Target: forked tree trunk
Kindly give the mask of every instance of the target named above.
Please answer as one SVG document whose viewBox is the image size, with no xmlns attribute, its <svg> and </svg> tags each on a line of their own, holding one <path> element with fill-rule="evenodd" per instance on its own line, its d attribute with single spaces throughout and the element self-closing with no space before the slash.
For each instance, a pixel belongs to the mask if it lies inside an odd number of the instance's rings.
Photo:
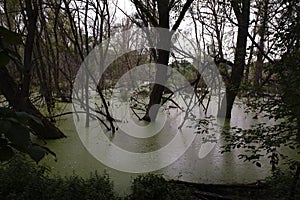
<svg viewBox="0 0 300 200">
<path fill-rule="evenodd" d="M 231 77 L 229 83 L 226 87 L 226 99 L 223 99 L 220 111 L 217 116 L 224 117 L 230 120 L 231 116 L 231 113 L 234 101 L 238 93 L 239 89 L 242 79 L 244 71 L 245 61 L 246 55 L 247 41 L 249 21 L 250 9 L 250 0 L 242 0 L 242 6 L 236 1 L 231 1 L 234 11 L 238 21 L 238 32 L 235 55 L 234 64 L 232 70 Z M 222 111 L 226 109 L 226 113 Z M 241 11 L 239 10 L 241 6 Z"/>
<path fill-rule="evenodd" d="M 143 120 L 148 121 L 155 120 L 158 112 L 158 106 L 154 107 L 151 111 L 151 117 L 150 114 L 150 110 L 153 105 L 162 103 L 161 102 L 161 101 L 164 89 L 164 86 L 159 84 L 154 84 L 153 88 L 150 95 L 150 99 L 146 112 L 145 117 L 144 115 Z M 169 11 L 169 1 L 167 0 L 157 1 L 158 5 L 159 23 L 159 27 L 164 28 L 169 30 L 170 25 L 169 24 L 170 20 L 169 19 L 170 16 Z M 170 48 L 171 38 L 171 33 L 167 34 L 163 31 L 159 31 L 158 35 L 160 44 L 163 44 L 161 45 L 164 49 L 168 49 Z M 157 49 L 157 63 L 162 65 L 167 66 L 169 61 L 169 54 L 170 52 L 165 50 L 159 49 Z M 158 65 L 156 65 L 156 83 L 162 83 L 162 84 L 166 82 L 167 74 L 166 68 L 162 68 Z"/>
<path fill-rule="evenodd" d="M 187 0 L 184 5 L 174 25 L 170 30 L 170 2 L 172 1 L 166 0 L 157 1 L 158 21 L 157 23 L 155 15 L 149 16 L 149 12 L 145 11 L 144 9 L 140 10 L 143 13 L 142 16 L 148 16 L 154 21 L 151 25 L 169 30 L 169 34 L 167 31 L 159 31 L 158 38 L 159 36 L 159 45 L 156 50 L 157 54 L 157 60 L 158 66 L 157 64 L 156 79 L 156 83 L 165 84 L 167 77 L 167 68 L 163 68 L 158 65 L 160 64 L 166 66 L 168 66 L 170 52 L 166 50 L 170 50 L 172 32 L 177 30 L 193 0 Z M 155 106 L 155 107 L 151 109 L 152 106 L 156 104 L 161 104 L 162 95 L 165 88 L 163 85 L 158 84 L 154 84 L 154 86 L 151 92 L 149 104 L 148 104 L 145 116 L 144 115 L 143 120 L 148 121 L 155 120 L 158 110 L 159 106 Z M 134 1 L 137 8 L 141 8 L 140 1 Z M 143 21 L 147 21 L 144 17 Z M 149 115 L 151 110 L 151 116 Z"/>
<path fill-rule="evenodd" d="M 150 99 L 146 112 L 145 117 L 144 115 L 143 120 L 148 121 L 155 120 L 158 112 L 159 106 L 156 106 L 151 109 L 152 106 L 157 104 L 157 105 L 161 104 L 161 101 L 163 93 L 165 89 L 164 85 L 158 84 L 154 84 L 153 88 L 150 95 Z M 157 69 L 156 74 L 156 83 L 160 83 L 164 84 L 166 82 L 167 76 L 167 68 L 157 65 L 156 68 Z M 169 52 L 164 50 L 158 50 L 158 59 L 157 63 L 160 64 L 167 66 L 168 65 L 169 57 Z M 150 114 L 150 108 L 151 110 L 151 117 Z"/>
</svg>

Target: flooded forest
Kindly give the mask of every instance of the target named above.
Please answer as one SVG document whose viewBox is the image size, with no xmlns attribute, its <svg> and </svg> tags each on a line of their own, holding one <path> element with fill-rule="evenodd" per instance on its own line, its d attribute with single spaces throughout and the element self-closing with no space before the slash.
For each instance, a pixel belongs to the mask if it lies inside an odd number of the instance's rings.
<svg viewBox="0 0 300 200">
<path fill-rule="evenodd" d="M 300 6 L 298 0 L 145 0 L 0 0 L 0 199 L 7 200 L 60 200 L 81 199 L 106 200 L 203 200 L 254 199 L 271 200 L 280 199 L 295 200 L 300 198 Z"/>
</svg>

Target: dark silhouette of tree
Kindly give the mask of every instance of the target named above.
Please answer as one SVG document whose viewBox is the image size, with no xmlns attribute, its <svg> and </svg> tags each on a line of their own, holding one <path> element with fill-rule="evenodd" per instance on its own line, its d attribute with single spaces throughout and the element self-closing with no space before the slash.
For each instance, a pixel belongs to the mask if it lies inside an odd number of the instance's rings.
<svg viewBox="0 0 300 200">
<path fill-rule="evenodd" d="M 132 0 L 136 8 L 138 16 L 146 27 L 149 26 L 163 28 L 170 31 L 169 32 L 159 31 L 158 36 L 158 42 L 159 46 L 155 49 L 152 50 L 153 56 L 157 64 L 162 64 L 163 65 L 167 66 L 169 62 L 170 52 L 169 52 L 172 34 L 178 29 L 186 13 L 194 0 L 187 0 L 181 7 L 181 11 L 177 12 L 178 16 L 171 28 L 170 24 L 171 10 L 175 8 L 175 6 L 180 6 L 180 2 L 171 0 L 152 1 L 136 0 Z M 157 65 L 156 78 L 156 83 L 160 82 L 162 84 L 154 84 L 152 91 L 151 91 L 149 103 L 147 107 L 145 117 L 144 115 L 143 120 L 148 121 L 155 120 L 159 107 L 155 106 L 152 113 L 154 115 L 150 116 L 150 110 L 152 106 L 156 104 L 160 105 L 164 89 L 163 85 L 166 81 L 167 77 L 166 78 L 167 73 L 166 68 L 161 68 Z"/>
</svg>

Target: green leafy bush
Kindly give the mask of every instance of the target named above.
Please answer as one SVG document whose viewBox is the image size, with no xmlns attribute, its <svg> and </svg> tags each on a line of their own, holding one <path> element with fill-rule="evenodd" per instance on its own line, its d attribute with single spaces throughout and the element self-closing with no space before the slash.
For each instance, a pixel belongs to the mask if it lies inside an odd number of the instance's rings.
<svg viewBox="0 0 300 200">
<path fill-rule="evenodd" d="M 31 142 L 30 134 L 33 133 L 31 129 L 28 125 L 31 120 L 33 120 L 37 123 L 43 126 L 43 125 L 40 119 L 36 117 L 25 112 L 16 112 L 13 110 L 8 108 L 0 107 L 0 162 L 8 161 L 13 157 L 16 152 L 22 152 L 28 154 L 34 161 L 39 162 L 45 155 L 49 153 L 56 157 L 55 153 L 46 147 L 35 144 Z"/>
<path fill-rule="evenodd" d="M 268 193 L 268 199 L 276 200 L 279 199 L 285 200 L 296 199 L 300 199 L 300 186 L 298 183 L 294 189 L 293 187 L 293 191 L 291 191 L 291 187 L 294 183 L 294 174 L 289 171 L 284 173 L 283 172 L 278 170 L 270 177 L 269 176 L 266 180 L 266 184 L 267 184 L 269 188 Z M 293 192 L 293 195 L 291 195 L 291 192 Z"/>
<path fill-rule="evenodd" d="M 192 195 L 192 191 L 188 188 L 183 186 L 181 188 L 177 185 L 164 179 L 162 176 L 158 175 L 150 174 L 146 174 L 148 175 L 142 175 L 133 180 L 133 183 L 131 188 L 132 190 L 132 194 L 127 197 L 127 200 L 171 200 L 175 199 L 180 200 L 184 200 L 188 199 L 191 200 L 193 199 Z"/>
<path fill-rule="evenodd" d="M 10 199 L 18 200 L 33 200 L 37 199 L 42 200 L 71 200 L 75 199 L 82 200 L 111 200 L 118 199 L 113 192 L 113 186 L 107 175 L 100 176 L 96 173 L 92 174 L 89 178 L 85 179 L 79 177 L 75 175 L 67 178 L 55 177 L 50 177 L 49 171 L 46 167 L 37 165 L 31 162 L 25 161 L 22 159 L 12 159 L 9 164 L 1 165 L 0 170 L 0 200 L 12 200 Z"/>
</svg>

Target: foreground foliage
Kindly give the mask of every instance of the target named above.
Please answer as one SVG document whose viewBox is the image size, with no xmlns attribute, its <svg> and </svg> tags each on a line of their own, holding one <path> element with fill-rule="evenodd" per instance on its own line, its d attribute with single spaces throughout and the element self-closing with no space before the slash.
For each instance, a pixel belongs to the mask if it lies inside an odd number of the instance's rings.
<svg viewBox="0 0 300 200">
<path fill-rule="evenodd" d="M 5 200 L 28 200 L 42 199 L 53 200 L 59 200 L 82 199 L 88 200 L 92 199 L 111 200 L 118 199 L 113 191 L 113 186 L 107 175 L 100 176 L 96 173 L 92 174 L 87 180 L 74 175 L 70 177 L 66 178 L 57 177 L 55 178 L 49 176 L 49 172 L 46 167 L 34 165 L 34 164 L 27 161 L 22 161 L 18 160 L 13 160 L 7 165 L 1 166 L 0 171 L 0 199 Z"/>
<path fill-rule="evenodd" d="M 31 141 L 30 135 L 35 133 L 29 126 L 30 121 L 34 121 L 42 126 L 43 126 L 42 121 L 38 118 L 28 113 L 24 112 L 16 112 L 13 110 L 8 108 L 0 107 L 0 162 L 8 161 L 13 157 L 16 152 L 21 152 L 29 155 L 32 159 L 38 163 L 44 156 L 50 153 L 54 156 L 56 156 L 55 153 L 46 147 L 36 144 Z"/>
<path fill-rule="evenodd" d="M 173 183 L 166 180 L 161 176 L 160 175 L 148 174 L 149 175 L 144 175 L 140 176 L 135 179 L 134 179 L 133 183 L 131 187 L 132 191 L 132 194 L 127 197 L 126 200 L 170 200 L 174 199 L 181 200 L 189 199 L 190 200 L 195 199 L 197 198 L 193 197 L 193 192 L 190 188 L 186 187 L 180 187 L 177 185 Z"/>
<path fill-rule="evenodd" d="M 289 194 L 291 189 L 291 187 L 294 183 L 293 174 L 290 172 L 283 172 L 279 170 L 277 170 L 272 176 L 267 178 L 266 182 L 268 186 L 268 192 L 266 195 L 265 199 L 275 200 L 276 199 L 288 200 L 295 199 L 300 199 L 300 186 L 298 183 L 297 185 L 293 190 L 293 195 Z"/>
<path fill-rule="evenodd" d="M 0 199 L 3 200 L 33 200 L 37 199 L 54 200 L 60 200 L 81 199 L 89 200 L 93 199 L 106 200 L 110 200 L 121 199 L 114 192 L 112 183 L 107 174 L 102 175 L 98 175 L 97 172 L 91 174 L 89 178 L 84 179 L 74 174 L 70 177 L 60 178 L 62 177 L 53 177 L 47 167 L 34 164 L 32 161 L 27 161 L 22 158 L 14 158 L 8 163 L 0 165 Z M 132 187 L 132 194 L 123 198 L 127 200 L 144 200 L 142 199 L 152 200 L 183 199 L 192 199 L 191 192 L 187 187 L 179 187 L 174 184 L 169 182 L 159 175 L 150 174 L 137 177 L 133 182 Z"/>
<path fill-rule="evenodd" d="M 287 195 L 293 180 L 289 173 L 276 172 L 273 176 L 267 179 L 265 184 L 255 187 L 238 187 L 206 185 L 199 185 L 195 184 L 191 185 L 186 183 L 173 181 L 168 181 L 161 176 L 152 174 L 141 175 L 133 180 L 131 188 L 131 194 L 123 198 L 118 197 L 114 191 L 112 183 L 107 174 L 100 175 L 96 172 L 91 174 L 89 178 L 84 179 L 74 174 L 72 176 L 63 178 L 59 177 L 53 177 L 47 167 L 37 165 L 30 161 L 18 158 L 14 158 L 8 163 L 0 165 L 0 199 L 3 200 L 34 200 L 38 199 L 47 200 L 71 200 L 75 199 L 82 200 L 82 199 L 89 200 L 122 200 L 169 200 L 173 199 L 182 200 L 205 199 L 226 199 L 230 198 L 241 199 L 270 199 L 289 199 L 290 195 Z M 300 195 L 300 186 L 295 189 L 294 199 L 299 199 Z"/>
</svg>

